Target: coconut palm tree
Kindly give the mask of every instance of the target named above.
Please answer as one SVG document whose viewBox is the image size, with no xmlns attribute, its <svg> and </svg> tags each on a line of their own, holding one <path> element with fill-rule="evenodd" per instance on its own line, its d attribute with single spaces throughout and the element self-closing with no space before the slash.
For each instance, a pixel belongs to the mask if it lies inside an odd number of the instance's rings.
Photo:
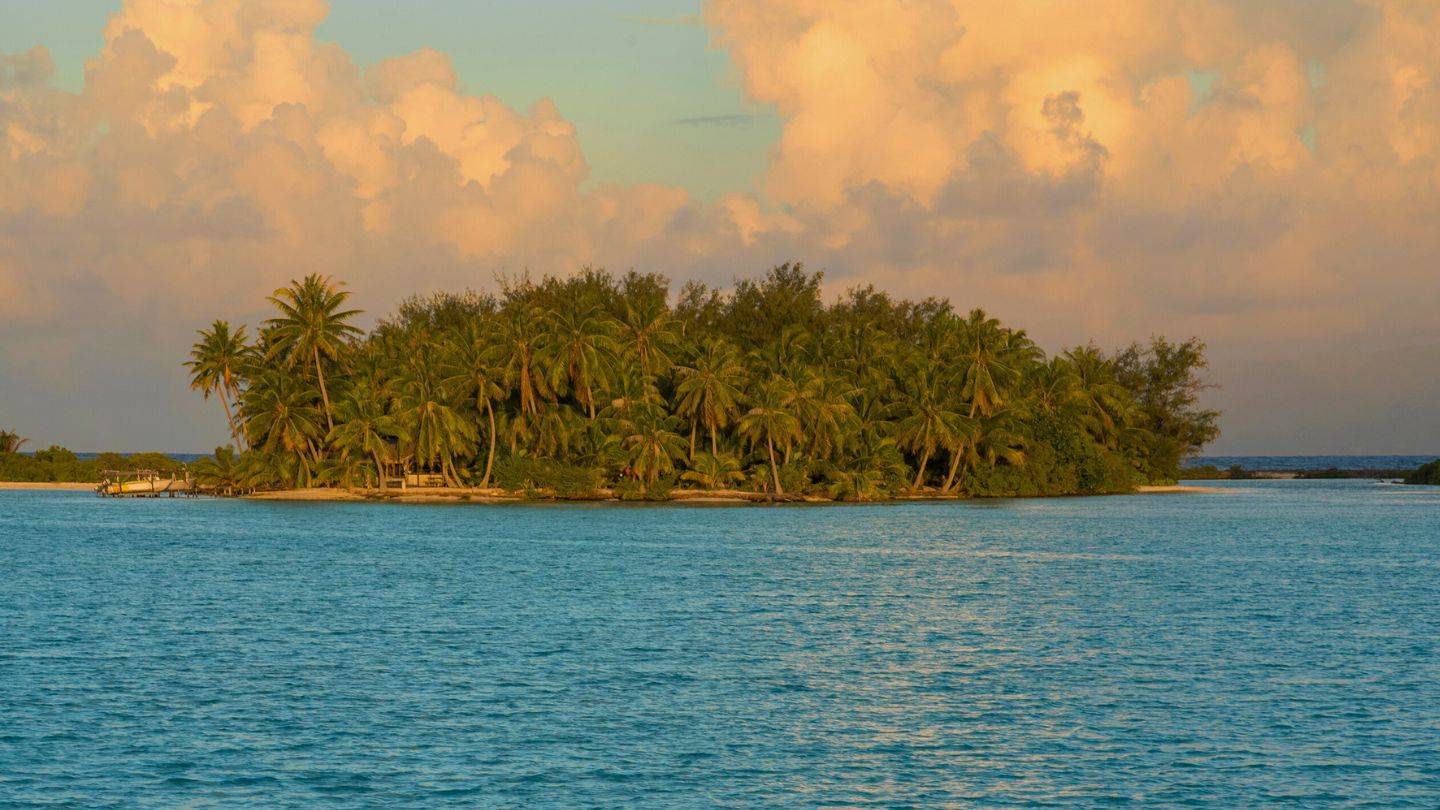
<svg viewBox="0 0 1440 810">
<path fill-rule="evenodd" d="M 395 426 L 413 449 L 417 463 L 429 466 L 439 466 L 441 474 L 449 485 L 459 488 L 460 484 L 454 465 L 455 457 L 467 452 L 478 436 L 474 422 L 464 417 L 459 407 L 459 397 L 443 383 L 437 359 L 432 355 L 420 352 L 405 363 L 399 373 L 398 390 L 394 408 Z"/>
<path fill-rule="evenodd" d="M 1108 448 L 1114 448 L 1130 421 L 1131 393 L 1115 381 L 1113 365 L 1096 347 L 1086 346 L 1067 351 L 1063 356 L 1069 361 L 1075 377 L 1072 399 L 1081 412 L 1087 428 L 1098 442 Z"/>
<path fill-rule="evenodd" d="M 798 390 L 791 403 L 795 413 L 809 439 L 807 451 L 815 459 L 829 459 L 837 452 L 843 451 L 845 444 L 858 428 L 855 411 L 849 400 L 857 393 L 854 387 L 832 375 L 812 372 Z"/>
<path fill-rule="evenodd" d="M 637 480 L 649 485 L 653 484 L 660 475 L 673 472 L 675 460 L 684 454 L 684 440 L 672 430 L 674 420 L 658 411 L 640 414 L 638 419 L 626 423 L 620 441 L 624 459 Z"/>
<path fill-rule="evenodd" d="M 289 455 L 297 459 L 299 477 L 307 483 L 313 468 L 312 461 L 319 461 L 318 444 L 325 434 L 320 422 L 321 415 L 314 405 L 318 394 L 305 380 L 285 370 L 269 370 L 254 379 L 241 397 L 241 415 L 249 445 L 267 455 Z"/>
<path fill-rule="evenodd" d="M 1079 378 L 1075 373 L 1073 365 L 1063 357 L 1054 357 L 1048 362 L 1040 365 L 1027 377 L 1029 386 L 1027 407 L 1032 413 L 1053 414 L 1061 412 L 1076 403 Z"/>
<path fill-rule="evenodd" d="M 1013 333 L 1003 328 L 998 321 L 986 315 L 983 310 L 975 309 L 961 324 L 958 341 L 958 358 L 961 370 L 961 396 L 970 403 L 969 417 L 988 416 L 1008 402 L 1010 389 L 1021 379 L 1024 364 L 1034 361 L 1037 353 L 1035 348 L 1022 333 Z"/>
<path fill-rule="evenodd" d="M 1001 460 L 1015 466 L 1024 465 L 1026 458 L 1024 448 L 1025 442 L 1016 429 L 1015 414 L 1008 409 L 1000 409 L 990 416 L 965 420 L 963 430 L 957 438 L 952 448 L 952 464 L 941 491 L 949 493 L 959 482 L 959 475 L 967 471 L 974 472 L 982 463 L 992 468 Z"/>
<path fill-rule="evenodd" d="M 539 357 L 544 325 L 537 307 L 525 300 L 516 300 L 510 303 L 496 322 L 494 338 L 489 347 L 488 362 L 500 371 L 503 388 L 518 394 L 520 416 L 532 416 L 538 414 L 542 399 L 550 398 L 550 390 Z"/>
<path fill-rule="evenodd" d="M 268 300 L 280 311 L 280 316 L 266 321 L 272 342 L 271 351 L 284 358 L 291 365 L 311 364 L 319 387 L 327 428 L 333 430 L 334 422 L 323 370 L 323 360 L 337 361 L 351 339 L 363 333 L 349 322 L 361 311 L 341 309 L 351 294 L 342 285 L 318 274 L 309 274 L 305 278 L 275 292 Z"/>
<path fill-rule="evenodd" d="M 709 434 L 711 455 L 718 455 L 717 433 L 731 424 L 741 411 L 746 374 L 738 353 L 731 345 L 720 339 L 707 339 L 701 346 L 700 351 L 692 365 L 677 367 L 678 382 L 675 389 L 677 414 L 690 421 L 692 425 L 703 425 Z M 694 445 L 692 440 L 690 453 L 694 456 Z"/>
<path fill-rule="evenodd" d="M 672 357 L 679 340 L 679 328 L 662 298 L 648 297 L 638 301 L 625 301 L 625 314 L 619 324 L 619 344 L 635 358 L 643 372 L 657 377 L 663 374 L 674 365 Z"/>
<path fill-rule="evenodd" d="M 784 407 L 784 403 L 789 395 L 790 387 L 786 380 L 773 378 L 760 386 L 753 407 L 739 418 L 738 431 L 753 447 L 765 446 L 775 494 L 779 498 L 784 495 L 776 452 L 776 445 L 786 446 L 800 437 L 801 427 L 798 419 Z"/>
<path fill-rule="evenodd" d="M 192 390 L 200 390 L 204 399 L 208 400 L 212 393 L 216 393 L 223 406 L 232 440 L 243 447 L 230 402 L 239 392 L 239 372 L 245 360 L 248 349 L 243 325 L 232 331 L 227 321 L 217 319 L 209 330 L 198 330 L 200 338 L 192 347 L 190 358 L 185 364 L 191 371 L 190 384 Z"/>
<path fill-rule="evenodd" d="M 894 438 L 900 448 L 916 453 L 919 457 L 912 489 L 918 490 L 922 487 L 930 458 L 939 448 L 951 446 L 962 427 L 963 416 L 949 409 L 945 395 L 945 387 L 941 381 L 941 369 L 921 360 L 912 374 L 900 407 L 902 416 L 895 426 Z"/>
<path fill-rule="evenodd" d="M 619 348 L 614 338 L 615 326 L 598 306 L 575 302 L 551 313 L 537 347 L 540 360 L 549 371 L 549 382 L 557 393 L 571 392 L 575 400 L 593 421 L 597 413 L 596 392 L 608 389 L 610 368 Z"/>
<path fill-rule="evenodd" d="M 739 462 L 733 456 L 725 455 L 718 456 L 706 453 L 695 458 L 691 465 L 691 469 L 682 474 L 682 480 L 697 485 L 700 489 L 713 490 L 728 489 L 744 481 L 744 474 L 741 470 Z"/>
<path fill-rule="evenodd" d="M 7 430 L 0 430 L 0 453 L 7 454 L 19 453 L 21 447 L 29 441 L 29 440 L 19 435 L 18 432 Z"/>
<path fill-rule="evenodd" d="M 330 444 L 339 450 L 341 460 L 364 460 L 373 465 L 375 478 L 381 491 L 386 489 L 385 462 L 391 454 L 390 437 L 398 435 L 396 420 L 386 412 L 387 398 L 379 388 L 368 382 L 354 387 L 338 402 L 336 412 L 340 421 L 327 437 Z M 345 472 L 348 477 L 350 471 L 347 466 Z"/>
<path fill-rule="evenodd" d="M 473 402 L 478 414 L 482 414 L 488 421 L 488 448 L 484 470 L 479 487 L 489 487 L 498 439 L 498 432 L 495 405 L 508 398 L 507 376 L 493 364 L 494 353 L 488 338 L 488 326 L 477 320 L 471 320 L 460 334 L 446 344 L 442 373 L 446 375 L 442 383 L 459 392 Z"/>
<path fill-rule="evenodd" d="M 213 456 L 198 459 L 191 467 L 196 480 L 216 494 L 225 495 L 237 495 L 244 487 L 244 471 L 241 465 L 241 459 L 232 446 L 222 446 L 215 449 Z"/>
</svg>

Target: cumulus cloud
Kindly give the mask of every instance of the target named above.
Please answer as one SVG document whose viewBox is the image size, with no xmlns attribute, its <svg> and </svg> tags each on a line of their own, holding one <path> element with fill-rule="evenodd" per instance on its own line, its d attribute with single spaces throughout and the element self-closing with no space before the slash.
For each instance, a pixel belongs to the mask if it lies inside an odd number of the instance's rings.
<svg viewBox="0 0 1440 810">
<path fill-rule="evenodd" d="M 834 288 L 870 281 L 910 295 L 942 294 L 1025 324 L 1051 345 L 1094 337 L 1106 343 L 1155 332 L 1204 335 L 1217 344 L 1218 376 L 1259 385 L 1251 358 L 1281 362 L 1266 346 L 1308 346 L 1318 370 L 1331 349 L 1364 350 L 1437 341 L 1440 235 L 1440 6 L 1403 0 L 1071 0 L 1025 3 L 989 0 L 708 0 L 702 17 L 751 101 L 775 108 L 784 126 L 759 196 L 735 194 L 705 205 L 668 186 L 583 185 L 588 170 L 575 127 L 547 100 L 520 111 L 491 96 L 463 92 L 448 56 L 428 49 L 366 67 L 313 33 L 328 11 L 324 0 L 129 0 L 110 20 L 78 94 L 52 87 L 53 62 L 42 48 L 0 58 L 0 402 L 6 419 L 48 420 L 96 446 L 124 435 L 154 445 L 153 411 L 127 417 L 53 406 L 140 379 L 185 446 L 217 430 L 187 396 L 176 360 L 194 328 L 213 315 L 252 320 L 265 292 L 312 269 L 348 279 L 365 307 L 381 311 L 410 290 L 486 285 L 496 271 L 566 272 L 588 262 L 722 281 L 795 257 L 827 270 Z M 1265 398 L 1246 388 L 1227 427 L 1247 441 L 1245 408 Z"/>
</svg>

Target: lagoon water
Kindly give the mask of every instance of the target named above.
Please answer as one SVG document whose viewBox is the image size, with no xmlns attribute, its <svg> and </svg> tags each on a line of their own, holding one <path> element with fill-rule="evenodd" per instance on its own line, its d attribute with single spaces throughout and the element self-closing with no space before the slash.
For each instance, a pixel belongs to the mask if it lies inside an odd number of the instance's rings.
<svg viewBox="0 0 1440 810">
<path fill-rule="evenodd" d="M 1440 490 L 1350 481 L 1221 482 L 1217 494 L 820 508 L 553 506 L 519 507 L 280 504 L 210 500 L 102 501 L 82 493 L 0 492 L 0 805 L 477 805 L 559 806 L 1183 804 L 1234 807 L 1276 801 L 1308 805 L 1440 806 Z"/>
</svg>

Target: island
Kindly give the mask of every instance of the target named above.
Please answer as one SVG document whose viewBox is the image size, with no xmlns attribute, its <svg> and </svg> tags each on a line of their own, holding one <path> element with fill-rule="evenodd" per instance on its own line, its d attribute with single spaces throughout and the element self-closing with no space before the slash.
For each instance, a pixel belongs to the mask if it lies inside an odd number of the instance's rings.
<svg viewBox="0 0 1440 810">
<path fill-rule="evenodd" d="M 295 281 L 269 298 L 275 314 L 250 331 L 220 319 L 201 331 L 186 363 L 194 389 L 224 409 L 230 442 L 189 469 L 198 488 L 219 495 L 314 498 L 872 501 L 895 499 L 1114 494 L 1176 483 L 1182 461 L 1218 436 L 1217 413 L 1199 406 L 1206 365 L 1203 342 L 1154 339 L 1109 353 L 1088 344 L 1048 355 L 1026 334 L 977 309 L 961 314 L 946 299 L 902 300 L 872 286 L 855 287 L 829 303 L 822 296 L 823 275 L 788 263 L 722 290 L 693 281 L 674 292 L 664 276 L 588 269 L 569 277 L 506 278 L 493 293 L 471 291 L 411 297 L 366 333 L 344 284 L 317 274 Z"/>
</svg>

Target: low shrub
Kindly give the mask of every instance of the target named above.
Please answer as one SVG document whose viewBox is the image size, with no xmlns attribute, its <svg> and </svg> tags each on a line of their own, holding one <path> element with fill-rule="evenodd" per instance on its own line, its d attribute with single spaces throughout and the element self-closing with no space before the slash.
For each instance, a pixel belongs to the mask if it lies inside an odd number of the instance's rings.
<svg viewBox="0 0 1440 810">
<path fill-rule="evenodd" d="M 492 478 L 495 486 L 505 489 L 519 491 L 550 490 L 561 498 L 586 496 L 592 493 L 601 486 L 603 474 L 601 470 L 568 464 L 548 458 L 528 457 L 508 457 L 496 460 Z"/>
</svg>

